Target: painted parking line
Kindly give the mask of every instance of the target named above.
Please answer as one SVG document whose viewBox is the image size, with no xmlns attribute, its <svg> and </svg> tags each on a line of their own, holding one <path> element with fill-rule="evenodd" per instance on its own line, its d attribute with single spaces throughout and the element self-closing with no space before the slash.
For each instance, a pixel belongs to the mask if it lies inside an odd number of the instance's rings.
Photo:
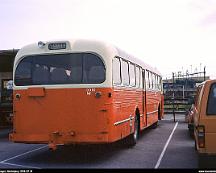
<svg viewBox="0 0 216 173">
<path fill-rule="evenodd" d="M 156 164 L 154 168 L 157 169 L 159 168 L 157 167 L 159 167 L 161 162 L 166 150 L 173 135 L 175 130 L 176 130 L 176 128 L 178 124 L 178 123 L 177 121 L 167 141 L 162 151 Z"/>
<path fill-rule="evenodd" d="M 42 169 L 39 167 L 30 166 L 26 165 L 23 165 L 12 163 L 7 162 L 9 161 L 19 157 L 26 155 L 39 150 L 43 149 L 47 147 L 47 145 L 40 147 L 26 152 L 15 156 L 9 158 L 4 160 L 0 161 L 0 164 L 2 164 L 21 167 L 27 168 L 25 167 L 29 168 L 36 169 Z"/>
<path fill-rule="evenodd" d="M 0 164 L 2 164 L 7 165 L 20 167 L 25 168 L 38 169 L 42 169 L 40 167 L 36 167 L 27 165 L 23 165 L 11 163 L 5 162 L 0 162 Z"/>
</svg>

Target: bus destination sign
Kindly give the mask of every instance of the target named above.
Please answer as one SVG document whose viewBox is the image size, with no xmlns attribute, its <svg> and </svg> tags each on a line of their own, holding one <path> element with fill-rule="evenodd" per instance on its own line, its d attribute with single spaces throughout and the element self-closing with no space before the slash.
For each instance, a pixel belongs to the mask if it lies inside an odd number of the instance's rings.
<svg viewBox="0 0 216 173">
<path fill-rule="evenodd" d="M 51 50 L 55 50 L 66 49 L 66 43 L 51 43 L 48 45 L 48 49 Z"/>
</svg>

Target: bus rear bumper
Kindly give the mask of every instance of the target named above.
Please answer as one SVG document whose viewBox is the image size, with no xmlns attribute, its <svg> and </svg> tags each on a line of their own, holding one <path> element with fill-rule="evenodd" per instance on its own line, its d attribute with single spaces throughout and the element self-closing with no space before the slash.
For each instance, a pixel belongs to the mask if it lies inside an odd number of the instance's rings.
<svg viewBox="0 0 216 173">
<path fill-rule="evenodd" d="M 107 143 L 111 142 L 108 139 L 108 133 L 80 134 L 75 134 L 74 132 L 62 133 L 58 132 L 54 132 L 50 134 L 26 134 L 10 133 L 9 136 L 9 140 L 17 143 L 21 143 L 40 144 L 48 144 L 50 149 L 55 149 L 57 145 L 77 144 L 98 144 Z"/>
</svg>

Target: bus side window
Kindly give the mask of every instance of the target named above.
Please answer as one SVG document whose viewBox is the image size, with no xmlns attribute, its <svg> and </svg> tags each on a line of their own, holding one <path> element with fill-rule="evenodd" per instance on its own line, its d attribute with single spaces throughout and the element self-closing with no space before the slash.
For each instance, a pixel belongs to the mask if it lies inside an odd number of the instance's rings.
<svg viewBox="0 0 216 173">
<path fill-rule="evenodd" d="M 151 78 L 152 82 L 151 83 L 152 89 L 154 89 L 154 75 L 151 71 Z"/>
<path fill-rule="evenodd" d="M 138 88 L 140 84 L 140 69 L 137 65 L 136 67 L 136 87 Z"/>
<path fill-rule="evenodd" d="M 155 75 L 156 74 L 152 73 L 152 87 L 154 91 L 155 89 Z"/>
<path fill-rule="evenodd" d="M 128 86 L 129 84 L 129 71 L 128 62 L 124 60 L 122 60 L 122 65 L 121 63 L 122 67 L 121 65 L 122 69 L 121 67 L 122 81 L 124 86 Z"/>
<path fill-rule="evenodd" d="M 162 82 L 162 78 L 160 76 L 159 83 L 159 87 L 160 91 L 163 91 L 163 87 L 162 89 L 163 86 Z"/>
<path fill-rule="evenodd" d="M 120 68 L 121 70 L 120 65 L 120 59 L 118 58 L 114 58 L 113 61 L 113 75 L 112 73 L 113 77 L 113 84 L 116 85 L 120 85 L 121 83 L 121 75 Z"/>
<path fill-rule="evenodd" d="M 157 90 L 157 85 L 158 87 L 157 82 L 157 75 L 155 73 L 155 90 Z"/>
<path fill-rule="evenodd" d="M 129 69 L 130 79 L 130 84 L 131 86 L 135 86 L 135 68 L 134 64 L 130 63 Z"/>
<path fill-rule="evenodd" d="M 155 83 L 155 87 L 157 91 L 158 89 L 158 75 L 155 75 L 155 81 L 156 79 Z"/>
<path fill-rule="evenodd" d="M 146 83 L 146 90 L 150 89 L 149 88 L 149 78 L 148 80 L 149 76 L 148 78 L 149 74 L 149 73 L 146 69 L 145 77 Z"/>
<path fill-rule="evenodd" d="M 216 105 L 215 107 L 216 101 L 216 83 L 215 83 L 213 84 L 212 84 L 210 89 L 208 98 L 207 107 L 207 115 L 216 115 Z"/>
<path fill-rule="evenodd" d="M 148 75 L 149 83 L 149 89 L 152 89 L 152 76 L 150 70 L 148 74 L 150 75 Z"/>
<path fill-rule="evenodd" d="M 141 67 L 140 74 L 140 88 L 143 89 L 143 74 L 145 71 L 141 70 L 143 69 Z M 144 75 L 145 75 L 146 74 L 144 74 Z M 143 72 L 143 73 L 142 73 L 142 72 Z"/>
<path fill-rule="evenodd" d="M 157 77 L 157 89 L 160 90 L 160 82 L 159 84 L 160 80 L 159 76 L 157 76 Z"/>
</svg>

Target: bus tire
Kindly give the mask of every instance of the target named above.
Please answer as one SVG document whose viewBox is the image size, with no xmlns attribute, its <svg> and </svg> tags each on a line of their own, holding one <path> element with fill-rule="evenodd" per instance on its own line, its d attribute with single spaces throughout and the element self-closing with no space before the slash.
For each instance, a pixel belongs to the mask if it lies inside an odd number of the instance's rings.
<svg viewBox="0 0 216 173">
<path fill-rule="evenodd" d="M 158 120 L 162 120 L 161 119 L 160 106 L 159 104 L 158 111 Z"/>
<path fill-rule="evenodd" d="M 135 116 L 134 125 L 134 130 L 133 134 L 130 135 L 127 140 L 127 145 L 128 147 L 132 147 L 136 145 L 139 135 L 139 123 L 138 116 Z"/>
<path fill-rule="evenodd" d="M 158 126 L 158 121 L 153 124 L 151 126 L 152 129 L 156 129 Z"/>
</svg>

